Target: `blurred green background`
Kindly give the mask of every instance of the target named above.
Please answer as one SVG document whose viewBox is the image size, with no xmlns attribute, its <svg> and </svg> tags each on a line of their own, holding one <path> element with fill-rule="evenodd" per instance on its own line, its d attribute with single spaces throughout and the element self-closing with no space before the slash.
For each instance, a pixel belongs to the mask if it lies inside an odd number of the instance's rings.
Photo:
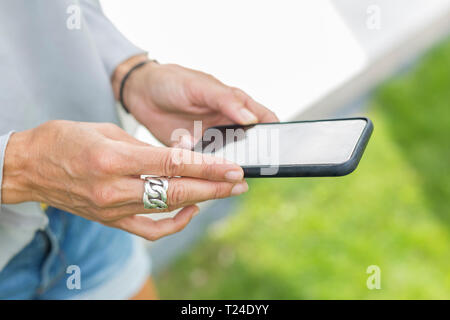
<svg viewBox="0 0 450 320">
<path fill-rule="evenodd" d="M 400 299 L 450 298 L 450 142 L 450 38 L 420 59 L 413 67 L 376 88 L 368 107 L 367 115 L 373 120 L 375 129 L 359 167 L 353 174 L 340 178 L 263 179 L 249 180 L 250 192 L 240 197 L 236 212 L 212 226 L 199 242 L 156 278 L 162 299 Z M 366 285 L 367 276 L 366 270 L 369 265 L 378 265 L 381 270 L 381 290 L 369 290 Z"/>
</svg>

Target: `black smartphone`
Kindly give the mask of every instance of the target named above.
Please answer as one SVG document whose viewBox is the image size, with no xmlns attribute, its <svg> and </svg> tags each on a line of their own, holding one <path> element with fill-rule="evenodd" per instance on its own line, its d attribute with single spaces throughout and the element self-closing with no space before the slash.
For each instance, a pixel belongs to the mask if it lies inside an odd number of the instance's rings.
<svg viewBox="0 0 450 320">
<path fill-rule="evenodd" d="M 373 130 L 372 122 L 368 118 L 362 117 L 273 123 L 264 123 L 246 126 L 234 125 L 219 126 L 206 129 L 201 140 L 194 148 L 195 151 L 218 156 L 239 164 L 243 169 L 246 177 L 306 177 L 341 176 L 349 174 L 355 170 L 362 156 Z"/>
</svg>

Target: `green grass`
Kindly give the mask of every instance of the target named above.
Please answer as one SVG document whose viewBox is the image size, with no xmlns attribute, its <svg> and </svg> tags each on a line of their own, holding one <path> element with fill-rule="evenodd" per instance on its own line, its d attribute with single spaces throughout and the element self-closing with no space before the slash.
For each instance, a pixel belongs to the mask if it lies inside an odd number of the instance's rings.
<svg viewBox="0 0 450 320">
<path fill-rule="evenodd" d="M 358 169 L 353 174 L 341 178 L 263 179 L 250 181 L 250 191 L 242 197 L 234 214 L 210 229 L 192 251 L 188 252 L 156 278 L 162 298 L 223 299 L 365 299 L 450 298 L 450 143 L 450 41 L 447 40 L 420 60 L 411 70 L 383 84 L 374 94 L 368 114 L 376 126 L 373 135 Z M 369 265 L 378 265 L 381 269 L 381 290 L 368 290 L 366 269 Z"/>
</svg>

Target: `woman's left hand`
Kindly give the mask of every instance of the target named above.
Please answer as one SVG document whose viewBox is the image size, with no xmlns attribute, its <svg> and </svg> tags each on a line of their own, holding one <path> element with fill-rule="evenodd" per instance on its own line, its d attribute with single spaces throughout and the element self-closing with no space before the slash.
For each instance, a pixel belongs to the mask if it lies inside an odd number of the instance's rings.
<svg viewBox="0 0 450 320">
<path fill-rule="evenodd" d="M 240 89 L 227 86 L 211 75 L 172 64 L 161 64 L 150 62 L 140 68 L 133 71 L 127 80 L 124 89 L 124 101 L 129 110 L 139 122 L 145 126 L 162 142 L 167 145 L 171 145 L 176 142 L 171 140 L 172 132 L 176 129 L 181 128 L 188 129 L 193 136 L 194 120 L 201 120 L 203 130 L 212 126 L 235 123 L 244 125 L 262 122 L 275 122 L 279 121 L 274 113 L 254 100 Z M 113 77 L 113 85 L 116 93 L 123 75 L 135 64 L 145 59 L 145 56 L 137 56 L 128 60 L 118 67 Z"/>
</svg>

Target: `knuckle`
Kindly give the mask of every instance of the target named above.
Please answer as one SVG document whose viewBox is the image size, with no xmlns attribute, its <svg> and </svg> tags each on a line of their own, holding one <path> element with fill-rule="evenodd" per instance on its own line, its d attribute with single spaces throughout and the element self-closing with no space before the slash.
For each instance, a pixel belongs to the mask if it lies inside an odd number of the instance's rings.
<svg viewBox="0 0 450 320">
<path fill-rule="evenodd" d="M 203 177 L 208 178 L 213 178 L 217 176 L 217 166 L 207 163 L 203 163 L 201 169 L 201 170 Z"/>
<path fill-rule="evenodd" d="M 163 162 L 163 170 L 165 175 L 170 176 L 174 176 L 178 175 L 184 171 L 184 165 L 182 161 L 183 157 L 182 159 L 183 153 L 182 155 L 183 150 L 175 148 L 174 148 L 164 157 Z"/>
<path fill-rule="evenodd" d="M 102 186 L 104 187 L 97 188 L 93 193 L 93 198 L 92 200 L 95 205 L 99 208 L 105 208 L 113 204 L 117 198 L 117 191 L 112 187 Z"/>
<path fill-rule="evenodd" d="M 99 148 L 91 153 L 90 161 L 93 166 L 95 171 L 100 173 L 109 174 L 116 173 L 118 169 L 120 169 L 121 160 L 118 153 L 108 148 Z"/>
<path fill-rule="evenodd" d="M 188 199 L 188 191 L 185 185 L 181 183 L 176 183 L 178 184 L 175 184 L 171 192 L 169 201 L 171 205 L 178 205 L 183 203 L 187 201 Z"/>
<path fill-rule="evenodd" d="M 214 194 L 213 192 L 214 199 L 224 198 L 224 197 L 228 195 L 229 192 L 228 191 L 229 188 L 226 188 L 224 184 L 220 183 L 217 183 L 214 188 Z"/>
</svg>

